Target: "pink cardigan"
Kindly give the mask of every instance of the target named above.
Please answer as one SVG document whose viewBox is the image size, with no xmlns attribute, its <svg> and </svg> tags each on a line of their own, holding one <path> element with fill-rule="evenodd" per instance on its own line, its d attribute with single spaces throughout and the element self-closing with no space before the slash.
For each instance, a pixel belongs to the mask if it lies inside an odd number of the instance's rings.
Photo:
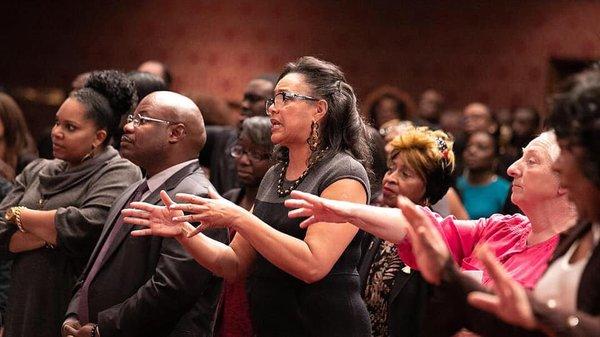
<svg viewBox="0 0 600 337">
<path fill-rule="evenodd" d="M 460 266 L 461 270 L 484 270 L 482 284 L 487 286 L 491 285 L 492 281 L 481 263 L 474 254 L 475 247 L 481 243 L 486 243 L 512 277 L 528 289 L 532 289 L 547 268 L 547 264 L 557 246 L 559 239 L 558 234 L 543 242 L 531 246 L 527 246 L 527 237 L 531 230 L 531 225 L 529 219 L 521 214 L 509 215 L 503 215 L 495 214 L 490 217 L 477 220 L 458 220 L 451 216 L 445 218 L 425 207 L 420 207 L 432 220 L 433 224 L 437 226 L 448 246 L 454 261 Z M 418 269 L 408 238 L 397 245 L 400 258 L 411 268 Z"/>
</svg>

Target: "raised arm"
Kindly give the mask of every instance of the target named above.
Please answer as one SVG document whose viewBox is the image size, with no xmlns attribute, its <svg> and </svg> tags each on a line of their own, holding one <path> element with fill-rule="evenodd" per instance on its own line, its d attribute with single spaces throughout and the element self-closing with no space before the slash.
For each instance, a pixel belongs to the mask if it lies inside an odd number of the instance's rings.
<svg viewBox="0 0 600 337">
<path fill-rule="evenodd" d="M 351 224 L 347 220 L 341 223 L 316 222 L 307 229 L 304 241 L 278 231 L 254 216 L 250 216 L 235 223 L 235 228 L 241 236 L 247 240 L 260 254 L 276 266 L 297 278 L 309 283 L 319 281 L 329 273 L 357 232 L 357 228 Z M 341 179 L 327 187 L 322 193 L 323 198 L 366 203 L 367 195 L 362 184 L 352 179 Z"/>
<path fill-rule="evenodd" d="M 297 191 L 291 193 L 292 199 L 284 201 L 287 208 L 297 208 L 289 212 L 290 218 L 309 217 L 299 225 L 304 228 L 320 222 L 339 223 L 344 223 L 348 222 L 365 231 L 385 240 L 395 243 L 402 241 L 406 235 L 406 230 L 409 225 L 401 210 L 396 208 L 386 208 L 367 205 L 356 202 L 352 200 L 331 200 L 335 198 L 327 198 L 324 193 L 323 198 L 308 193 Z"/>
<path fill-rule="evenodd" d="M 175 220 L 202 221 L 203 227 L 222 226 L 230 226 L 238 232 L 237 238 L 232 245 L 232 250 L 236 256 L 235 260 L 229 257 L 216 262 L 230 270 L 244 270 L 247 266 L 244 253 L 248 244 L 277 267 L 297 278 L 309 283 L 316 282 L 327 275 L 356 234 L 357 228 L 348 222 L 336 223 L 317 222 L 308 228 L 304 241 L 279 231 L 275 229 L 250 213 L 222 198 L 208 199 L 185 195 L 179 197 L 184 201 L 193 202 L 194 204 L 179 205 L 173 208 L 183 209 L 196 214 L 176 218 Z M 356 202 L 366 202 L 367 198 L 366 192 L 362 184 L 353 179 L 341 179 L 327 187 L 322 194 L 324 198 L 328 198 Z M 238 263 L 231 266 L 231 261 Z"/>
</svg>

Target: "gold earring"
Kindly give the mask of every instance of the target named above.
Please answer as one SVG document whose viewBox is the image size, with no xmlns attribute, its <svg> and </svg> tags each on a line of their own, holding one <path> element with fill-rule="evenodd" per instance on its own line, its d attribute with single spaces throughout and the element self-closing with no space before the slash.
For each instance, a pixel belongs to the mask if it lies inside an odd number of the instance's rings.
<svg viewBox="0 0 600 337">
<path fill-rule="evenodd" d="M 95 154 L 95 150 L 96 146 L 95 144 L 92 144 L 92 148 L 90 152 L 89 152 L 82 158 L 81 162 L 83 162 L 93 158 Z"/>
<path fill-rule="evenodd" d="M 311 132 L 309 137 L 307 140 L 307 144 L 308 144 L 311 151 L 316 151 L 319 143 L 319 125 L 316 121 L 312 121 L 311 126 Z"/>
</svg>

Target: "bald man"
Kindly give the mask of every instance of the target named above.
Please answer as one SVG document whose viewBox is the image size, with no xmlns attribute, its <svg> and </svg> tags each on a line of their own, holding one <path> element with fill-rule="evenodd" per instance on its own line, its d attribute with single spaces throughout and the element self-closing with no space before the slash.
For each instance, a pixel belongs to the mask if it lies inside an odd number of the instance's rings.
<svg viewBox="0 0 600 337">
<path fill-rule="evenodd" d="M 200 167 L 196 156 L 204 145 L 206 137 L 202 116 L 197 106 L 187 98 L 174 92 L 160 91 L 149 95 L 141 101 L 133 115 L 129 116 L 121 141 L 121 155 L 146 170 L 147 177 L 132 186 L 116 201 L 111 209 L 99 241 L 75 289 L 76 293 L 71 301 L 62 330 L 64 336 L 211 336 L 221 287 L 221 280 L 195 262 L 175 240 L 156 237 L 133 237 L 128 234 L 136 227 L 123 224 L 120 212 L 132 201 L 142 200 L 154 204 L 160 204 L 159 191 L 164 190 L 174 199 L 176 193 L 188 193 L 206 196 L 210 184 Z M 213 230 L 208 235 L 224 243 L 227 237 L 226 230 Z"/>
</svg>

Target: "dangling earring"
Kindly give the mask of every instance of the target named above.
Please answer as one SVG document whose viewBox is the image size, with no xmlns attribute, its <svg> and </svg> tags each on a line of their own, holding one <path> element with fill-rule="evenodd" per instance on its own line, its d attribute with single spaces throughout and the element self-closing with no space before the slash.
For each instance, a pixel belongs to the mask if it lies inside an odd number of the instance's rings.
<svg viewBox="0 0 600 337">
<path fill-rule="evenodd" d="M 96 146 L 95 144 L 92 144 L 92 148 L 90 152 L 87 153 L 81 160 L 81 162 L 84 162 L 88 160 L 93 158 L 95 154 L 95 150 Z"/>
<path fill-rule="evenodd" d="M 311 132 L 309 137 L 307 140 L 307 144 L 308 144 L 311 151 L 316 151 L 319 143 L 319 125 L 316 121 L 312 121 L 311 126 Z"/>
</svg>

